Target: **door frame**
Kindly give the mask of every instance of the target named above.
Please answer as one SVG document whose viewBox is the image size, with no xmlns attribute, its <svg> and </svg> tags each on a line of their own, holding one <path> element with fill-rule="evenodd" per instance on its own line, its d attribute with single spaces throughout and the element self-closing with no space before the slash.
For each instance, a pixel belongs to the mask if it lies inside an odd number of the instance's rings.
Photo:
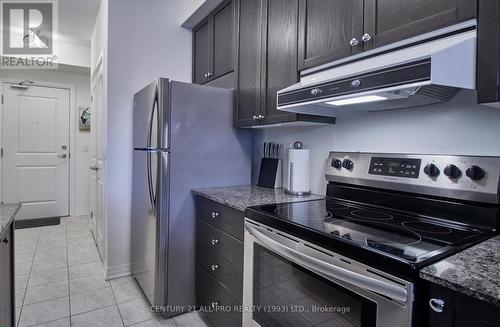
<svg viewBox="0 0 500 327">
<path fill-rule="evenodd" d="M 27 86 L 33 86 L 53 88 L 64 89 L 69 91 L 69 111 L 70 109 L 69 118 L 69 158 L 69 216 L 87 214 L 80 212 L 75 212 L 76 177 L 75 171 L 76 165 L 74 158 L 75 156 L 73 152 L 76 148 L 76 137 L 78 121 L 77 119 L 76 96 L 76 85 L 39 81 L 33 81 L 35 82 Z M 4 148 L 3 135 L 3 117 L 4 101 L 2 101 L 0 109 L 0 144 L 2 148 Z M 4 84 L 18 84 L 19 80 L 0 78 L 0 84 L 2 88 L 2 98 L 3 96 L 3 88 Z M 2 185 L 4 176 L 3 157 L 0 157 L 0 185 Z M 0 190 L 0 199 L 3 203 L 3 195 L 1 187 Z"/>
</svg>

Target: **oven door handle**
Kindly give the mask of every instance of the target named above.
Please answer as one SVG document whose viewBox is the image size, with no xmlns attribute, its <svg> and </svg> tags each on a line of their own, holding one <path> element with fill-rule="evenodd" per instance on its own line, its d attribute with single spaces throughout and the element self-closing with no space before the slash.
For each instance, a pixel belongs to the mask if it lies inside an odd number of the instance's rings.
<svg viewBox="0 0 500 327">
<path fill-rule="evenodd" d="M 407 290 L 399 284 L 387 281 L 383 281 L 363 275 L 312 257 L 298 251 L 283 244 L 278 240 L 274 239 L 274 233 L 246 224 L 245 228 L 257 241 L 270 250 L 307 268 L 322 275 L 346 282 L 353 285 L 388 297 L 403 303 L 407 303 L 408 299 Z"/>
</svg>

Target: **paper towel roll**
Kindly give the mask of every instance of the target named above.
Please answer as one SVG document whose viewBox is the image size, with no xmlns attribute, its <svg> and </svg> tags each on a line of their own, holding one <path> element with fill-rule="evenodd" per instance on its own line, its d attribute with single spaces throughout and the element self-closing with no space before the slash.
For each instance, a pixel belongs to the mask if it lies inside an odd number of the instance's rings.
<svg viewBox="0 0 500 327">
<path fill-rule="evenodd" d="M 287 187 L 285 191 L 290 194 L 301 195 L 310 193 L 310 173 L 309 150 L 303 149 L 289 149 L 288 160 L 288 176 Z"/>
</svg>

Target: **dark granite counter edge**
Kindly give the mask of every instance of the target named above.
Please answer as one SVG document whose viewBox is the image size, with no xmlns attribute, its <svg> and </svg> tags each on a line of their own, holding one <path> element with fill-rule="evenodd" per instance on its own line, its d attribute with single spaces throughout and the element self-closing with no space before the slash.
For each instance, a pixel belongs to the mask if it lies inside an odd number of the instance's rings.
<svg viewBox="0 0 500 327">
<path fill-rule="evenodd" d="M 500 306 L 500 299 L 490 294 L 485 293 L 459 284 L 442 279 L 424 271 L 420 271 L 419 275 L 421 279 L 428 281 L 435 284 L 459 293 L 472 297 L 481 301 L 484 301 L 497 306 Z"/>
<path fill-rule="evenodd" d="M 18 212 L 21 207 L 21 203 L 19 203 L 15 205 L 17 205 L 17 208 L 14 210 L 13 211 L 9 218 L 3 223 L 0 226 L 0 236 L 3 236 L 4 232 L 5 232 L 7 227 L 11 225 L 13 222 Z M 1 204 L 0 207 L 2 206 Z"/>
<path fill-rule="evenodd" d="M 247 209 L 246 208 L 242 208 L 238 206 L 234 205 L 234 204 L 228 201 L 224 201 L 219 198 L 210 195 L 198 190 L 192 190 L 192 193 L 205 198 L 216 202 L 220 204 L 225 205 L 232 208 L 240 211 L 243 212 Z"/>
</svg>

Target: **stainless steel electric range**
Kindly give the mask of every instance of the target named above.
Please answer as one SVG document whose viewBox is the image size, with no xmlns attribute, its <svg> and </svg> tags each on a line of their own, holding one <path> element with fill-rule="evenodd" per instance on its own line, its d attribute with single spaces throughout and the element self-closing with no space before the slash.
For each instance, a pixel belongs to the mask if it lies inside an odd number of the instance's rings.
<svg viewBox="0 0 500 327">
<path fill-rule="evenodd" d="M 398 327 L 419 325 L 414 313 L 419 292 L 418 271 L 423 267 L 486 239 L 496 233 L 499 218 L 500 157 L 483 157 L 352 153 L 330 152 L 326 170 L 327 188 L 326 199 L 293 203 L 264 205 L 247 209 L 245 225 L 244 298 L 243 326 L 359 326 Z"/>
</svg>

